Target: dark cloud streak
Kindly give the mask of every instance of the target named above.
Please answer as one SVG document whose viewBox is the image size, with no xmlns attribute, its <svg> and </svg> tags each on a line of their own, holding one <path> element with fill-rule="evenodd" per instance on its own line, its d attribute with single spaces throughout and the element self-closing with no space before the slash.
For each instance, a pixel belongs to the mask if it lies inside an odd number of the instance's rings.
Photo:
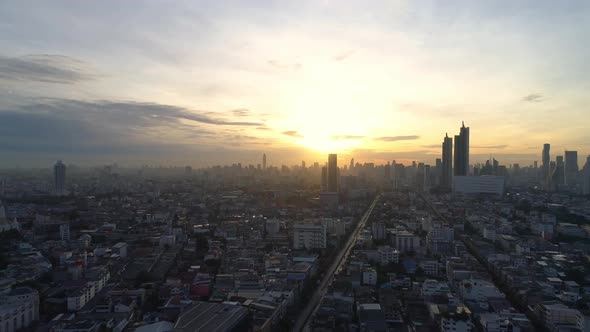
<svg viewBox="0 0 590 332">
<path fill-rule="evenodd" d="M 92 80 L 96 77 L 91 73 L 87 65 L 83 62 L 67 56 L 57 55 L 42 54 L 40 55 L 31 55 L 19 57 L 10 57 L 0 56 L 0 80 L 16 81 L 23 82 L 36 82 L 66 84 L 72 84 L 83 81 Z"/>
<path fill-rule="evenodd" d="M 285 131 L 281 133 L 284 135 L 299 138 L 300 138 L 304 137 L 296 131 L 291 130 L 289 131 Z"/>
<path fill-rule="evenodd" d="M 416 135 L 409 135 L 405 136 L 389 136 L 379 137 L 375 138 L 375 140 L 389 142 L 403 141 L 412 140 L 416 140 L 420 138 L 420 136 Z"/>
<path fill-rule="evenodd" d="M 523 98 L 522 100 L 526 102 L 532 102 L 537 103 L 542 102 L 544 101 L 544 97 L 542 94 L 532 93 L 534 94 L 530 94 L 524 97 Z"/>
<path fill-rule="evenodd" d="M 359 140 L 364 138 L 367 136 L 355 135 L 337 135 L 330 137 L 334 140 Z"/>
</svg>

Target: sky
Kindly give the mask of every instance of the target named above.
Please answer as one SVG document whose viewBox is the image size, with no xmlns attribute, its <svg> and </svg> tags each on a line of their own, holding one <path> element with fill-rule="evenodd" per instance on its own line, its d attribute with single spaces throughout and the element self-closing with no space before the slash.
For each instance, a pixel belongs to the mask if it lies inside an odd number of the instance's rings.
<svg viewBox="0 0 590 332">
<path fill-rule="evenodd" d="M 552 159 L 567 150 L 578 150 L 580 167 L 590 152 L 590 42 L 590 1 L 323 1 L 22 1 L 0 1 L 0 164 L 7 166 L 43 166 L 61 159 L 66 163 L 89 164 L 117 162 L 124 165 L 191 165 L 197 167 L 231 163 L 258 164 L 265 152 L 271 165 L 295 164 L 303 160 L 325 162 L 327 153 L 339 153 L 339 159 L 381 163 L 391 161 L 432 163 L 440 156 L 443 137 L 458 134 L 462 120 L 471 130 L 471 162 L 482 162 L 492 155 L 503 164 L 518 163 L 525 166 L 540 158 L 543 143 L 552 143 Z"/>
</svg>

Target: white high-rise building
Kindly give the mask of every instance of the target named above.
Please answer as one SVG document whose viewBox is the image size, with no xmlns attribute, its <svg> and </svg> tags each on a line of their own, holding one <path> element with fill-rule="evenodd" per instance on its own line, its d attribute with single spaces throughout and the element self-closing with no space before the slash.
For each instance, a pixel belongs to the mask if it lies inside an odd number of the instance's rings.
<svg viewBox="0 0 590 332">
<path fill-rule="evenodd" d="M 390 246 L 381 246 L 377 249 L 379 257 L 379 262 L 381 266 L 387 265 L 391 263 L 399 263 L 399 251 L 398 251 Z"/>
<path fill-rule="evenodd" d="M 39 319 L 39 296 L 37 291 L 29 287 L 19 287 L 11 290 L 7 293 L 3 295 L 0 295 L 0 330 L 3 332 L 12 332 L 27 328 L 35 321 Z"/>
<path fill-rule="evenodd" d="M 69 241 L 70 239 L 70 226 L 68 223 L 64 223 L 59 226 L 60 234 L 60 239 L 63 241 Z"/>
<path fill-rule="evenodd" d="M 319 249 L 326 248 L 327 242 L 327 228 L 326 223 L 322 221 L 323 222 L 310 222 L 300 223 L 294 224 L 293 229 L 293 249 Z"/>
</svg>

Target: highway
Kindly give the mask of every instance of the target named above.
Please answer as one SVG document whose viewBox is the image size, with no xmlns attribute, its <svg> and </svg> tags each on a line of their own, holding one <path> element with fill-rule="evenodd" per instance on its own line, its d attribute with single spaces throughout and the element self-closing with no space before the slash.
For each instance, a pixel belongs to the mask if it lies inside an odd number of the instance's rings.
<svg viewBox="0 0 590 332">
<path fill-rule="evenodd" d="M 355 229 L 333 263 L 325 273 L 323 278 L 320 284 L 303 310 L 300 314 L 292 330 L 292 331 L 297 332 L 306 330 L 310 319 L 320 302 L 326 292 L 328 287 L 331 283 L 335 272 L 341 268 L 349 254 L 357 238 L 371 214 L 380 196 L 378 194 L 374 200 L 358 223 Z"/>
</svg>

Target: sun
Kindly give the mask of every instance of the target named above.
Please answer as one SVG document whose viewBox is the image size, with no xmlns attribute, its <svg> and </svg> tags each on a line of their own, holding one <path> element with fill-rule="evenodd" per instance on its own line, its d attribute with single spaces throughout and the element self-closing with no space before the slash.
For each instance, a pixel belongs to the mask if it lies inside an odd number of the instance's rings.
<svg viewBox="0 0 590 332">
<path fill-rule="evenodd" d="M 336 153 L 348 151 L 358 147 L 367 142 L 365 138 L 373 125 L 374 119 L 367 116 L 365 110 L 368 104 L 361 91 L 357 89 L 358 85 L 345 79 L 335 72 L 327 72 L 327 67 L 308 75 L 294 86 L 290 90 L 283 98 L 283 107 L 286 111 L 286 115 L 281 126 L 287 130 L 296 130 L 300 137 L 294 139 L 295 143 L 319 152 L 329 152 Z"/>
<path fill-rule="evenodd" d="M 311 130 L 313 131 L 305 131 L 301 133 L 303 137 L 296 140 L 296 143 L 319 152 L 326 153 L 340 153 L 349 151 L 359 146 L 363 143 L 362 139 L 347 139 L 334 137 L 337 135 L 333 135 Z"/>
</svg>

